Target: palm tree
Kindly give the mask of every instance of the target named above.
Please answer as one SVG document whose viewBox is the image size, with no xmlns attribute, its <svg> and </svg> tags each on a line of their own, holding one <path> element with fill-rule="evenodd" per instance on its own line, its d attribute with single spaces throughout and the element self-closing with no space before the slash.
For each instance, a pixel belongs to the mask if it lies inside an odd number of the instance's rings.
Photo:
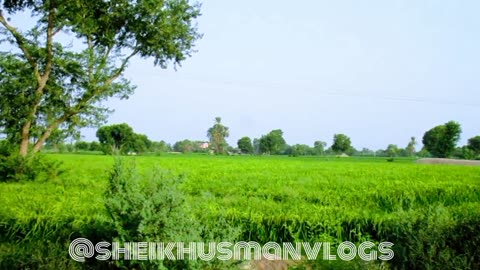
<svg viewBox="0 0 480 270">
<path fill-rule="evenodd" d="M 223 154 L 226 152 L 226 148 L 227 144 L 225 140 L 225 138 L 229 136 L 229 128 L 221 124 L 221 120 L 220 116 L 215 118 L 215 123 L 212 127 L 208 129 L 207 134 L 207 135 L 209 139 L 213 150 L 215 154 Z"/>
<path fill-rule="evenodd" d="M 417 144 L 416 139 L 415 137 L 411 137 L 411 139 L 407 146 L 407 151 L 409 152 L 410 156 L 413 156 L 415 153 L 415 147 Z"/>
</svg>

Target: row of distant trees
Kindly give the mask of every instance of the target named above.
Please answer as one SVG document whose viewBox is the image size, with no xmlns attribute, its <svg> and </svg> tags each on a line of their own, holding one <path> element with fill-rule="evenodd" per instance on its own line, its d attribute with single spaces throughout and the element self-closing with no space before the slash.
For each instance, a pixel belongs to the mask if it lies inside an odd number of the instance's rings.
<svg viewBox="0 0 480 270">
<path fill-rule="evenodd" d="M 395 145 L 391 144 L 384 150 L 378 150 L 376 151 L 365 148 L 358 150 L 353 147 L 351 143 L 351 139 L 345 134 L 335 134 L 333 137 L 333 142 L 331 146 L 327 148 L 327 143 L 323 141 L 314 141 L 313 146 L 302 144 L 288 145 L 283 138 L 283 131 L 279 130 L 274 130 L 258 139 L 251 140 L 249 137 L 242 137 L 238 142 L 238 150 L 244 154 L 275 154 L 295 156 L 322 155 L 337 155 L 342 154 L 358 156 L 388 156 L 392 157 L 397 156 L 412 156 L 416 154 L 415 149 L 416 141 L 414 137 L 412 137 L 406 148 L 400 148 Z"/>
<path fill-rule="evenodd" d="M 170 145 L 163 141 L 151 141 L 145 134 L 136 134 L 128 124 L 122 123 L 124 124 L 119 124 L 100 127 L 97 131 L 96 134 L 98 141 L 89 142 L 81 141 L 77 141 L 74 143 L 67 144 L 62 140 L 55 140 L 47 141 L 45 148 L 51 150 L 55 150 L 60 152 L 87 151 L 100 151 L 106 154 L 126 154 L 137 153 L 154 152 L 158 153 L 171 151 Z M 56 138 L 54 135 L 52 139 Z"/>
<path fill-rule="evenodd" d="M 338 155 L 343 154 L 357 156 L 408 157 L 416 156 L 425 157 L 452 157 L 466 159 L 476 159 L 480 154 L 480 135 L 469 139 L 467 145 L 459 147 L 457 145 L 461 132 L 461 127 L 459 123 L 451 121 L 428 130 L 422 138 L 423 148 L 417 151 L 416 147 L 418 143 L 415 137 L 411 137 L 409 141 L 404 148 L 391 144 L 384 149 L 376 150 L 365 148 L 360 150 L 353 147 L 350 137 L 344 134 L 334 134 L 333 143 L 328 148 L 326 142 L 318 140 L 311 145 L 301 144 L 289 145 L 284 138 L 282 129 L 275 129 L 257 138 L 243 137 L 238 140 L 236 146 L 231 146 L 225 141 L 229 134 L 229 128 L 222 124 L 221 118 L 217 117 L 212 127 L 207 130 L 208 142 L 196 140 L 185 139 L 170 145 L 163 141 L 156 142 L 150 140 L 145 134 L 138 134 L 127 124 L 122 124 L 103 126 L 96 131 L 98 142 L 88 142 L 78 141 L 70 145 L 59 144 L 69 151 L 101 151 L 106 154 L 116 153 L 121 154 L 133 153 L 138 154 L 149 152 L 156 153 L 171 152 L 196 153 L 233 154 L 253 154 L 298 156 L 319 155 Z M 47 148 L 53 148 L 52 144 L 48 144 Z"/>
<path fill-rule="evenodd" d="M 420 151 L 416 151 L 417 142 L 415 137 L 411 137 L 405 148 L 401 148 L 394 144 L 390 144 L 383 150 L 379 150 L 375 151 L 365 148 L 358 150 L 353 147 L 350 138 L 344 134 L 334 134 L 332 145 L 328 149 L 326 142 L 320 141 L 315 141 L 313 147 L 308 145 L 302 144 L 288 145 L 283 137 L 283 132 L 279 129 L 273 130 L 267 134 L 252 140 L 248 137 L 243 137 L 237 141 L 238 152 L 245 154 L 282 154 L 294 156 L 311 155 L 325 155 L 340 154 L 370 156 L 385 156 L 393 158 L 397 156 L 401 156 L 406 157 L 410 156 L 433 157 L 438 157 L 442 158 L 451 157 L 466 159 L 471 159 L 478 158 L 480 154 L 480 136 L 470 138 L 467 145 L 460 147 L 456 147 L 462 131 L 459 122 L 450 121 L 442 125 L 439 125 L 427 131 L 422 138 L 422 142 L 424 146 Z M 218 117 L 216 125 L 220 124 Z"/>
</svg>

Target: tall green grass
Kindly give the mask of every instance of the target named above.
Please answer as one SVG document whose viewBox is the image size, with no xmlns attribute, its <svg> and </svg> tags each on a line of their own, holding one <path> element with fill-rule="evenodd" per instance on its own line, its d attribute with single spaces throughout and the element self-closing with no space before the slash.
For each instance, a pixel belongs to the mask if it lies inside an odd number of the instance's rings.
<svg viewBox="0 0 480 270">
<path fill-rule="evenodd" d="M 155 166 L 187 176 L 181 187 L 196 215 L 204 220 L 216 220 L 221 217 L 231 224 L 242 227 L 242 240 L 271 241 L 329 241 L 335 243 L 346 241 L 360 242 L 365 240 L 394 242 L 395 256 L 390 266 L 399 269 L 471 269 L 480 268 L 480 253 L 473 248 L 480 244 L 480 167 L 442 165 L 418 165 L 409 160 L 387 162 L 383 159 L 256 157 L 238 156 L 234 157 L 168 155 L 157 157 L 126 157 L 127 160 L 135 160 L 139 169 L 145 171 Z M 109 171 L 113 164 L 113 158 L 103 155 L 49 155 L 54 159 L 62 160 L 67 171 L 59 178 L 44 182 L 12 183 L 0 183 L 0 260 L 12 260 L 23 249 L 35 250 L 37 257 L 48 256 L 49 252 L 33 247 L 47 242 L 60 252 L 63 248 L 65 255 L 70 240 L 80 236 L 95 239 L 109 237 L 103 228 L 108 221 L 102 196 L 106 188 Z M 54 266 L 77 267 L 66 255 L 62 260 L 54 260 Z"/>
</svg>

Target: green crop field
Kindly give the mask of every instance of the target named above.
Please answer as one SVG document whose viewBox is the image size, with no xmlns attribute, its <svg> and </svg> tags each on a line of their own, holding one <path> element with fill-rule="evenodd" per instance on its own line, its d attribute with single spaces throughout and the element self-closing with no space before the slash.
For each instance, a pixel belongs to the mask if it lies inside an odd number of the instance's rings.
<svg viewBox="0 0 480 270">
<path fill-rule="evenodd" d="M 186 177 L 180 188 L 185 194 L 194 214 L 202 220 L 215 220 L 222 216 L 230 225 L 240 228 L 240 240 L 250 240 L 265 243 L 269 241 L 284 242 L 304 242 L 327 241 L 338 243 L 349 240 L 356 243 L 368 240 L 375 242 L 388 241 L 394 243 L 395 256 L 388 266 L 397 269 L 417 268 L 421 269 L 474 268 L 480 266 L 480 255 L 477 248 L 480 243 L 480 167 L 441 165 L 419 165 L 410 160 L 387 162 L 383 159 L 263 157 L 245 156 L 224 157 L 201 155 L 152 156 L 124 157 L 131 163 L 135 163 L 140 172 L 147 172 L 156 166 Z M 65 172 L 57 178 L 41 182 L 0 183 L 0 261 L 13 261 L 22 252 L 20 246 L 32 246 L 42 243 L 63 248 L 76 236 L 90 236 L 84 234 L 101 234 L 101 227 L 108 223 L 103 197 L 108 183 L 108 176 L 114 162 L 113 157 L 98 155 L 50 154 L 51 158 L 63 161 Z M 40 259 L 33 254 L 28 258 L 33 262 Z M 38 248 L 39 254 L 49 253 Z"/>
</svg>

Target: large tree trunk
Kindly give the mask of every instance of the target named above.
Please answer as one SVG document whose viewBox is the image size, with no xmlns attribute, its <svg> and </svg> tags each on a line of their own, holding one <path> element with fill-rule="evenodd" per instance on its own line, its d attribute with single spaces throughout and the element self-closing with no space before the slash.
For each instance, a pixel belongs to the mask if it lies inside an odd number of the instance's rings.
<svg viewBox="0 0 480 270">
<path fill-rule="evenodd" d="M 37 87 L 35 101 L 28 116 L 27 120 L 23 126 L 21 132 L 21 139 L 19 153 L 22 157 L 28 156 L 28 152 L 30 137 L 30 129 L 40 103 L 46 85 L 50 75 L 53 63 L 53 57 L 54 13 L 55 13 L 53 0 L 51 1 L 48 16 L 47 36 L 46 47 L 47 54 L 44 73 L 41 75 L 37 61 L 31 54 L 27 46 L 25 45 L 24 38 L 15 28 L 8 24 L 7 20 L 4 18 L 2 13 L 0 11 L 0 22 L 13 36 L 15 38 L 19 48 L 32 67 L 34 75 L 37 80 Z M 34 152 L 37 152 L 41 148 L 36 145 L 34 147 Z M 51 129 L 49 133 L 46 137 L 48 138 L 51 132 Z"/>
<path fill-rule="evenodd" d="M 41 149 L 46 141 L 50 135 L 52 131 L 53 130 L 48 130 L 38 139 L 33 148 L 33 152 L 36 153 L 41 150 Z"/>
<path fill-rule="evenodd" d="M 50 136 L 53 131 L 58 128 L 58 127 L 62 122 L 66 120 L 67 116 L 66 118 L 65 116 L 58 119 L 47 128 L 39 138 L 34 145 L 33 150 L 34 153 L 36 153 L 41 150 L 41 149 L 46 141 Z"/>
<path fill-rule="evenodd" d="M 24 157 L 27 156 L 28 152 L 29 142 L 30 137 L 29 135 L 31 123 L 30 121 L 27 121 L 22 128 L 21 133 L 21 139 L 19 152 L 20 156 Z"/>
</svg>

